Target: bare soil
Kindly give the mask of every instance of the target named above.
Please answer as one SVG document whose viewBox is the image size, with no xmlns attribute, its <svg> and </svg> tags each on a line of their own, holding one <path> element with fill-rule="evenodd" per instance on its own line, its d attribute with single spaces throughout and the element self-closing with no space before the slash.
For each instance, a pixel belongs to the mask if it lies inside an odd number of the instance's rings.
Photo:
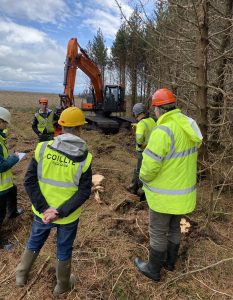
<svg viewBox="0 0 233 300">
<path fill-rule="evenodd" d="M 190 216 L 192 227 L 190 234 L 182 236 L 180 255 L 175 272 L 162 271 L 162 280 L 158 283 L 153 282 L 139 273 L 134 266 L 133 260 L 137 255 L 147 259 L 149 242 L 148 231 L 148 208 L 146 203 L 139 202 L 138 197 L 134 197 L 127 192 L 126 187 L 130 182 L 134 166 L 136 161 L 133 132 L 122 130 L 117 135 L 105 135 L 96 131 L 83 131 L 82 138 L 87 141 L 90 151 L 93 155 L 93 174 L 98 173 L 104 175 L 105 179 L 103 184 L 105 191 L 101 194 L 102 204 L 96 203 L 93 194 L 84 206 L 84 211 L 81 217 L 77 237 L 74 244 L 72 268 L 77 280 L 74 290 L 59 297 L 59 299 L 117 299 L 121 300 L 132 299 L 177 299 L 181 300 L 192 299 L 233 299 L 233 243 L 232 239 L 233 213 L 232 194 L 231 190 L 223 192 L 216 206 L 216 212 L 208 227 L 205 226 L 209 210 L 210 196 L 210 182 L 206 179 L 199 182 L 198 191 L 198 203 L 196 211 Z M 5 92 L 0 91 L 0 105 L 9 107 L 13 113 L 13 124 L 9 134 L 9 146 L 10 152 L 15 151 L 26 152 L 27 156 L 13 168 L 14 180 L 18 187 L 18 206 L 25 208 L 25 213 L 20 217 L 14 220 L 6 220 L 2 231 L 15 246 L 11 251 L 0 250 L 0 299 L 53 299 L 52 292 L 55 285 L 56 233 L 52 232 L 41 252 L 30 275 L 28 285 L 20 289 L 15 287 L 15 270 L 30 233 L 32 218 L 31 206 L 23 186 L 24 175 L 35 148 L 37 140 L 31 128 L 33 113 L 37 104 L 38 94 L 28 93 Z M 53 94 L 54 104 L 60 100 Z M 215 190 L 214 197 L 219 193 Z"/>
</svg>

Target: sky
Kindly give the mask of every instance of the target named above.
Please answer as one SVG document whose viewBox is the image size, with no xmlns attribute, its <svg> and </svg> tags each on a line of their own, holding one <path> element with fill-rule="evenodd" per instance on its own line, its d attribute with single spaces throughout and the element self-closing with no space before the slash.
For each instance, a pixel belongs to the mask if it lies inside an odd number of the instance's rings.
<svg viewBox="0 0 233 300">
<path fill-rule="evenodd" d="M 0 0 L 0 90 L 30 91 L 33 92 L 62 93 L 64 89 L 63 87 L 64 65 L 66 54 L 67 45 L 70 38 L 76 37 L 82 48 L 86 48 L 88 41 L 92 41 L 97 32 L 98 28 L 101 28 L 105 39 L 105 45 L 110 48 L 121 23 L 121 18 L 119 8 L 114 0 L 83 0 L 79 1 L 73 0 Z M 78 71 L 76 79 L 75 94 L 83 91 L 88 86 L 89 80 L 85 75 Z M 131 6 L 133 1 L 123 0 L 118 0 L 126 17 L 130 16 L 133 10 Z"/>
</svg>

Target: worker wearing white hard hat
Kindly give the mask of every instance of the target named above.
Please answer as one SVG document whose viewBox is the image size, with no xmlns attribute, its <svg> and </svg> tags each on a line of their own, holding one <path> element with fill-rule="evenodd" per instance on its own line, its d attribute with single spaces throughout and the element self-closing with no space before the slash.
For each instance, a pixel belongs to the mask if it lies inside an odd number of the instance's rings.
<svg viewBox="0 0 233 300">
<path fill-rule="evenodd" d="M 0 106 L 0 232 L 2 225 L 7 213 L 8 218 L 15 218 L 23 213 L 23 209 L 17 209 L 17 187 L 13 184 L 12 173 L 11 168 L 18 162 L 19 158 L 17 152 L 9 156 L 6 141 L 6 136 L 7 128 L 11 121 L 11 113 L 6 109 Z M 12 246 L 11 244 L 1 239 L 1 231 L 0 234 L 0 247 L 8 251 Z"/>
</svg>

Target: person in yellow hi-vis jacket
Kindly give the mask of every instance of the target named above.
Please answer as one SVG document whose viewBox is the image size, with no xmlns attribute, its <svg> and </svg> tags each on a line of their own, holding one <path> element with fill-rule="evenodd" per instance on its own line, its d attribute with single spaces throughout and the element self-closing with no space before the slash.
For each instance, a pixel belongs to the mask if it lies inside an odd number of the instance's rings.
<svg viewBox="0 0 233 300">
<path fill-rule="evenodd" d="M 152 106 L 158 119 L 157 124 L 152 133 L 148 144 L 143 153 L 143 159 L 140 171 L 140 178 L 142 182 L 149 208 L 149 213 L 150 219 L 149 224 L 150 244 L 149 261 L 145 262 L 140 258 L 135 258 L 135 264 L 139 271 L 155 281 L 160 281 L 160 272 L 163 265 L 168 270 L 173 271 L 178 255 L 181 234 L 180 227 L 180 221 L 183 214 L 191 213 L 195 209 L 196 201 L 197 162 L 198 150 L 202 142 L 202 135 L 196 122 L 190 118 L 181 113 L 180 109 L 176 108 L 176 98 L 170 90 L 164 88 L 156 91 L 152 98 Z"/>
<path fill-rule="evenodd" d="M 133 112 L 135 119 L 136 117 L 137 122 L 135 125 L 135 135 L 136 145 L 137 161 L 137 165 L 136 165 L 131 183 L 127 188 L 130 193 L 138 195 L 142 198 L 140 199 L 143 200 L 144 193 L 141 188 L 142 184 L 139 179 L 139 172 L 141 167 L 142 159 L 142 153 L 143 151 L 146 147 L 151 133 L 153 129 L 156 125 L 156 121 L 151 117 L 149 117 L 148 111 L 143 103 L 136 103 L 133 107 Z"/>
<path fill-rule="evenodd" d="M 81 211 L 81 207 L 91 194 L 92 180 L 92 173 L 91 168 L 92 156 L 88 149 L 85 141 L 79 137 L 82 125 L 86 124 L 83 112 L 78 107 L 71 107 L 66 109 L 62 112 L 58 121 L 59 125 L 62 126 L 63 134 L 58 136 L 53 140 L 39 143 L 36 148 L 34 158 L 32 159 L 25 176 L 25 187 L 31 202 L 34 215 L 31 234 L 27 243 L 26 249 L 16 270 L 16 285 L 20 287 L 24 286 L 27 281 L 29 272 L 42 247 L 47 239 L 52 228 L 56 228 L 57 232 L 57 258 L 56 271 L 57 283 L 54 290 L 55 296 L 74 288 L 75 279 L 71 272 L 71 262 L 73 243 L 76 236 L 77 228 Z"/>
<path fill-rule="evenodd" d="M 1 230 L 3 222 L 7 214 L 9 219 L 15 218 L 21 215 L 25 211 L 21 208 L 17 208 L 17 186 L 13 182 L 12 167 L 19 161 L 19 157 L 18 153 L 10 154 L 8 153 L 7 140 L 8 127 L 11 122 L 11 114 L 8 110 L 3 107 L 0 107 L 0 249 L 10 250 L 13 246 L 10 242 L 6 241 L 2 238 Z"/>
</svg>

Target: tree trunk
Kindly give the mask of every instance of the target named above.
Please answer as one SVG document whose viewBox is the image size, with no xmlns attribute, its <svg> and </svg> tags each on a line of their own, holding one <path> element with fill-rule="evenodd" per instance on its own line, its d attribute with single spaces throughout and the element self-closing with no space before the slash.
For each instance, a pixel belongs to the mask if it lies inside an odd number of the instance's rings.
<svg viewBox="0 0 233 300">
<path fill-rule="evenodd" d="M 136 102 L 137 96 L 137 71 L 136 67 L 133 67 L 131 71 L 131 112 L 133 106 Z"/>
<path fill-rule="evenodd" d="M 203 137 L 203 143 L 202 148 L 200 152 L 200 156 L 202 160 L 207 159 L 207 130 L 208 126 L 207 111 L 207 63 L 208 41 L 208 16 L 209 0 L 202 0 L 197 6 L 197 15 L 199 27 L 199 35 L 197 43 L 197 50 L 196 54 L 197 64 L 197 73 L 196 75 L 198 88 L 197 89 L 197 94 L 196 98 L 197 104 L 199 108 L 199 123 L 200 127 Z"/>
<path fill-rule="evenodd" d="M 224 32 L 221 43 L 220 50 L 219 52 L 223 54 L 229 46 L 231 38 L 231 32 L 232 14 L 233 4 L 232 0 L 227 0 L 226 2 L 226 6 L 225 19 L 226 17 L 225 25 L 223 29 Z M 219 65 L 217 71 L 217 79 L 214 85 L 222 90 L 224 90 L 225 75 L 225 68 L 227 63 L 227 59 L 224 55 L 220 60 Z M 224 97 L 223 93 L 219 91 L 214 96 L 214 106 L 218 107 L 222 107 L 224 103 Z M 213 114 L 212 121 L 213 124 L 219 123 L 221 120 L 222 110 L 220 109 L 216 109 Z M 215 131 L 213 135 L 213 140 L 216 141 L 220 141 L 221 137 L 219 136 L 221 129 L 219 126 Z M 215 142 L 211 145 L 218 149 L 219 145 L 219 142 Z"/>
</svg>

